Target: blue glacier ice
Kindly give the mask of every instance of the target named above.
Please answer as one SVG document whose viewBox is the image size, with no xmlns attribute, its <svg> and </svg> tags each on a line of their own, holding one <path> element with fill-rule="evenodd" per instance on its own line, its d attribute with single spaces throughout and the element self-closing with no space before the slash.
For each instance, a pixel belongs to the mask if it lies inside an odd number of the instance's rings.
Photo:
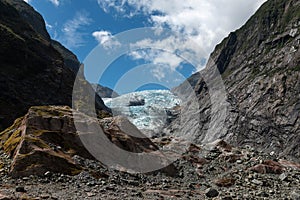
<svg viewBox="0 0 300 200">
<path fill-rule="evenodd" d="M 142 91 L 125 94 L 115 98 L 103 98 L 105 104 L 112 109 L 114 116 L 118 115 L 122 115 L 126 117 L 139 129 L 147 135 L 150 136 L 154 134 L 160 133 L 162 128 L 166 123 L 168 118 L 167 111 L 175 106 L 180 105 L 181 101 L 178 97 L 173 94 L 168 90 L 145 90 L 147 91 Z"/>
</svg>

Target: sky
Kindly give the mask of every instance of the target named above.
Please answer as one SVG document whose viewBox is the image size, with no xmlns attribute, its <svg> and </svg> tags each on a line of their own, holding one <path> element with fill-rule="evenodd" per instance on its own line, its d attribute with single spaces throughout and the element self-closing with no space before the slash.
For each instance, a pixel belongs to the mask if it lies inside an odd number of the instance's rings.
<svg viewBox="0 0 300 200">
<path fill-rule="evenodd" d="M 206 61 L 216 45 L 231 32 L 242 26 L 265 0 L 141 0 L 24 0 L 39 12 L 45 19 L 47 29 L 51 37 L 61 43 L 73 52 L 85 66 L 85 77 L 91 82 L 100 84 L 114 89 L 121 94 L 131 92 L 132 90 L 166 88 L 171 88 L 180 84 L 186 78 L 205 67 Z M 136 78 L 141 80 L 133 82 Z"/>
</svg>

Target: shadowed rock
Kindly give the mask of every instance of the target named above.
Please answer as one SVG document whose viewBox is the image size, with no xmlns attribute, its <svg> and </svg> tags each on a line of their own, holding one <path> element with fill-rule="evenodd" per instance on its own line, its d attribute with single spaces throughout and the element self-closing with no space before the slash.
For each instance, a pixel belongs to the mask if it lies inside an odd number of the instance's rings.
<svg viewBox="0 0 300 200">
<path fill-rule="evenodd" d="M 45 23 L 42 17 L 30 6 L 22 0 L 4 0 L 0 2 L 0 58 L 1 62 L 0 75 L 0 132 L 13 123 L 15 119 L 25 115 L 29 108 L 36 105 L 72 105 L 72 99 L 73 87 L 77 72 L 79 68 L 79 62 L 74 54 L 57 42 L 51 40 L 46 30 Z M 96 109 L 99 111 L 98 116 L 108 116 L 110 111 L 104 104 L 100 97 L 97 94 L 94 100 Z M 84 95 L 91 95 L 95 93 L 89 83 L 82 76 L 82 91 L 85 91 Z"/>
<path fill-rule="evenodd" d="M 101 98 L 114 98 L 119 96 L 119 94 L 111 89 L 107 87 L 102 86 L 98 84 L 91 84 L 93 88 L 96 92 Z"/>
</svg>

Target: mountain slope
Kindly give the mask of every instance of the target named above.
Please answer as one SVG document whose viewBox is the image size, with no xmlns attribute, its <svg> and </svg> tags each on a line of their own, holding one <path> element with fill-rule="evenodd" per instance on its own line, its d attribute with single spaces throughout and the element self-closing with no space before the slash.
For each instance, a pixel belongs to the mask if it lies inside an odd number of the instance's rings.
<svg viewBox="0 0 300 200">
<path fill-rule="evenodd" d="M 21 0 L 4 0 L 0 2 L 0 58 L 1 62 L 0 75 L 0 131 L 12 124 L 15 119 L 25 114 L 30 106 L 37 105 L 72 105 L 72 93 L 74 81 L 76 76 L 74 68 L 66 63 L 64 55 L 62 53 L 65 49 L 60 52 L 53 47 L 52 42 L 45 28 L 45 23 L 40 15 L 30 6 Z M 108 111 L 100 97 L 96 96 L 96 108 L 100 110 L 104 110 Z M 92 94 L 93 90 L 89 84 L 86 84 L 85 90 Z"/>
<path fill-rule="evenodd" d="M 119 95 L 118 93 L 107 87 L 102 86 L 98 84 L 91 84 L 93 88 L 96 92 L 101 98 L 111 98 L 118 97 Z"/>
<path fill-rule="evenodd" d="M 199 123 L 192 118 L 186 117 L 190 126 L 197 126 L 196 138 L 199 144 L 207 138 L 213 139 L 222 138 L 234 144 L 249 144 L 260 150 L 275 151 L 283 155 L 290 155 L 296 158 L 300 159 L 300 114 L 300 53 L 299 49 L 300 37 L 300 2 L 296 0 L 270 0 L 265 3 L 248 21 L 245 25 L 238 30 L 229 34 L 215 49 L 211 55 L 205 70 L 192 76 L 188 80 L 193 87 L 199 101 L 200 109 L 200 118 Z M 211 77 L 215 77 L 216 69 L 220 72 L 225 85 L 227 96 L 226 102 L 227 110 L 227 115 L 224 126 L 221 130 L 216 129 L 212 135 L 206 136 L 210 120 L 215 120 L 222 109 L 224 109 L 224 105 L 216 105 L 219 112 L 212 112 L 212 106 L 209 94 L 209 87 L 201 75 L 206 74 Z M 174 89 L 175 93 L 185 93 L 186 82 Z M 176 132 L 176 126 L 180 123 L 177 119 L 169 129 Z M 183 128 L 178 134 L 182 135 L 187 134 L 188 128 Z"/>
</svg>

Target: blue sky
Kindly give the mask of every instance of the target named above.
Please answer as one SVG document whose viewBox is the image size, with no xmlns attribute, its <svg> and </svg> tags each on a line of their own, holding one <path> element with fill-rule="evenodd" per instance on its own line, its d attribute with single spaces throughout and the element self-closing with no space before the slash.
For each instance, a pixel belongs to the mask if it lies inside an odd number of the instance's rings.
<svg viewBox="0 0 300 200">
<path fill-rule="evenodd" d="M 48 31 L 53 39 L 57 40 L 75 53 L 80 61 L 84 63 L 91 51 L 97 46 L 101 46 L 102 50 L 111 51 L 124 45 L 118 41 L 120 33 L 137 28 L 148 27 L 154 27 L 157 31 L 167 29 L 169 33 L 168 37 L 157 38 L 153 41 L 141 36 L 140 42 L 134 41 L 140 45 L 139 50 L 128 52 L 128 54 L 115 59 L 100 77 L 95 76 L 96 72 L 95 66 L 89 69 L 86 65 L 86 78 L 91 82 L 99 82 L 103 85 L 115 89 L 120 93 L 126 93 L 133 89 L 125 86 L 116 88 L 118 81 L 124 76 L 138 66 L 148 64 L 143 71 L 145 77 L 151 76 L 160 83 L 165 82 L 168 87 L 173 87 L 177 85 L 193 73 L 203 68 L 208 57 L 215 46 L 219 42 L 232 31 L 240 27 L 255 11 L 266 0 L 188 0 L 184 1 L 180 0 L 59 0 L 25 0 L 31 5 L 43 16 L 46 22 Z M 183 58 L 188 58 L 187 52 L 193 52 L 193 56 L 201 60 L 195 65 L 190 64 Z M 135 88 L 159 88 L 156 83 L 151 87 L 151 82 L 136 86 Z M 158 47 L 159 51 L 145 48 L 150 45 Z M 141 75 L 140 69 L 139 74 L 133 73 L 135 77 Z M 97 66 L 102 68 L 101 61 Z M 179 39 L 173 35 L 180 35 Z"/>
</svg>

